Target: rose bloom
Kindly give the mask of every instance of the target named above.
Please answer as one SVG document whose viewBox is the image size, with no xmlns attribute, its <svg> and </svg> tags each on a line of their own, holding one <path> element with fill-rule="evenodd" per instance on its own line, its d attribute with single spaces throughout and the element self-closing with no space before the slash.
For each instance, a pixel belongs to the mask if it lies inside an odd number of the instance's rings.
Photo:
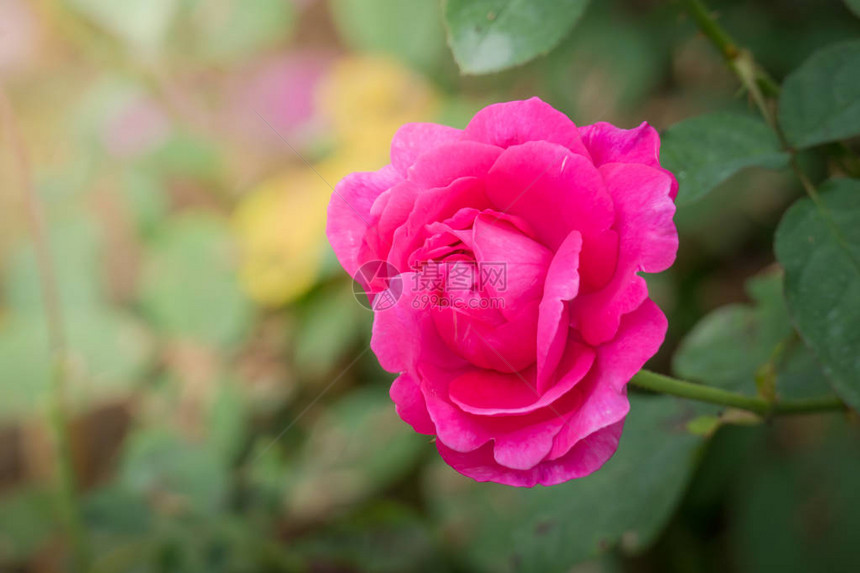
<svg viewBox="0 0 860 573">
<path fill-rule="evenodd" d="M 551 485 L 591 474 L 615 453 L 629 406 L 625 384 L 661 346 L 668 325 L 665 316 L 649 298 L 646 282 L 638 273 L 664 271 L 674 262 L 678 241 L 673 219 L 677 182 L 659 163 L 659 134 L 647 124 L 627 131 L 604 123 L 578 128 L 569 118 L 537 98 L 490 105 L 478 113 L 464 130 L 428 123 L 404 124 L 391 144 L 391 164 L 375 172 L 353 173 L 338 183 L 328 207 L 327 235 L 342 266 L 355 277 L 362 265 L 382 260 L 399 273 L 400 285 L 386 293 L 387 280 L 363 280 L 376 309 L 371 346 L 384 369 L 400 374 L 389 390 L 399 415 L 419 433 L 434 435 L 439 454 L 457 471 L 476 480 L 520 486 Z M 478 269 L 464 286 L 460 267 Z M 495 304 L 468 304 L 475 299 L 492 299 Z M 426 304 L 444 300 L 462 304 Z"/>
</svg>

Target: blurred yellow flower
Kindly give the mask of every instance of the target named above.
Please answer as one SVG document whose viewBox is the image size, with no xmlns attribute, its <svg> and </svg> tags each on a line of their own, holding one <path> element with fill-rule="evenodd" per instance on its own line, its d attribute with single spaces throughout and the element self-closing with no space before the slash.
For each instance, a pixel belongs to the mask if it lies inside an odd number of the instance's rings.
<svg viewBox="0 0 860 573">
<path fill-rule="evenodd" d="M 234 224 L 242 252 L 240 279 L 248 294 L 257 302 L 266 306 L 277 306 L 291 301 L 306 292 L 313 284 L 318 274 L 323 256 L 326 209 L 330 189 L 311 169 L 295 169 L 262 183 L 241 202 L 234 215 Z"/>
<path fill-rule="evenodd" d="M 388 163 L 391 137 L 404 122 L 432 120 L 438 103 L 434 92 L 421 77 L 388 59 L 375 57 L 348 57 L 335 64 L 320 89 L 321 111 L 331 120 L 334 149 L 330 156 L 311 167 L 300 165 L 262 183 L 242 200 L 234 215 L 234 224 L 243 255 L 239 278 L 250 296 L 262 306 L 279 306 L 293 301 L 312 287 L 321 269 L 326 246 L 325 234 L 326 208 L 334 185 L 350 172 L 376 170 Z"/>
<path fill-rule="evenodd" d="M 439 106 L 438 97 L 424 78 L 393 60 L 379 56 L 353 56 L 344 58 L 335 64 L 319 88 L 319 108 L 331 123 L 336 144 L 373 150 L 387 154 L 392 136 L 404 122 L 427 121 L 433 117 Z"/>
</svg>

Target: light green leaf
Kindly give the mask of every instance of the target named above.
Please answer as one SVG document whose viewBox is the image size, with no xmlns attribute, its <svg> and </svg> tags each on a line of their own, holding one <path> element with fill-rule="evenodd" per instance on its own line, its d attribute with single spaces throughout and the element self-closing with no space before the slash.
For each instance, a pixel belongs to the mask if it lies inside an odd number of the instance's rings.
<svg viewBox="0 0 860 573">
<path fill-rule="evenodd" d="M 828 181 L 820 190 L 821 205 L 817 205 L 810 199 L 801 199 L 787 211 L 777 230 L 775 240 L 776 256 L 785 269 L 785 292 L 788 308 L 801 335 L 814 351 L 837 394 L 856 409 L 860 409 L 860 180 L 841 179 Z"/>
<path fill-rule="evenodd" d="M 448 28 L 448 41 L 462 72 L 469 74 L 491 73 L 527 62 L 549 51 L 559 43 L 579 19 L 588 4 L 588 0 L 448 0 L 445 4 L 445 18 Z"/>
<path fill-rule="evenodd" d="M 64 323 L 70 358 L 67 397 L 76 411 L 85 411 L 90 407 L 126 397 L 132 392 L 141 375 L 152 359 L 152 340 L 139 322 L 132 317 L 116 311 L 92 308 L 64 314 Z M 0 402 L 0 420 L 17 419 L 30 416 L 46 403 L 51 377 L 50 349 L 44 317 L 37 313 L 22 315 L 13 315 L 0 324 L 0 369 L 4 374 L 0 382 L 3 398 Z"/>
<path fill-rule="evenodd" d="M 127 0 L 120 2 L 113 0 L 66 0 L 75 8 L 90 18 L 109 32 L 126 42 L 132 53 L 141 53 L 148 56 L 158 52 L 175 14 L 178 4 L 177 0 Z"/>
<path fill-rule="evenodd" d="M 231 63 L 241 59 L 247 58 L 288 38 L 291 34 L 294 20 L 294 3 L 282 0 L 220 0 L 216 2 L 192 0 L 193 6 L 190 20 L 190 30 L 184 30 L 195 42 L 194 51 L 207 60 L 222 63 Z"/>
<path fill-rule="evenodd" d="M 672 126 L 663 135 L 661 147 L 661 164 L 675 174 L 679 183 L 678 204 L 698 200 L 718 185 L 742 169 L 755 166 L 776 169 L 784 167 L 789 158 L 780 148 L 779 140 L 765 122 L 755 117 L 736 113 L 721 112 L 688 119 Z"/>
<path fill-rule="evenodd" d="M 823 143 L 854 137 L 860 132 L 860 41 L 850 41 L 829 46 L 815 53 L 796 70 L 786 78 L 781 92 L 779 104 L 779 121 L 788 141 L 799 149 Z"/>
<path fill-rule="evenodd" d="M 250 324 L 252 307 L 239 287 L 234 269 L 236 253 L 225 223 L 217 218 L 199 215 L 176 218 L 162 228 L 162 233 L 156 237 L 144 263 L 140 296 L 142 306 L 156 327 L 166 335 L 221 347 L 226 347 L 241 340 Z"/>
<path fill-rule="evenodd" d="M 429 495 L 446 529 L 457 534 L 458 544 L 475 570 L 493 572 L 515 571 L 549 573 L 570 571 L 574 565 L 606 551 L 619 544 L 633 551 L 643 549 L 655 540 L 682 496 L 703 438 L 688 433 L 686 426 L 699 412 L 689 405 L 670 397 L 632 395 L 630 409 L 618 451 L 601 470 L 590 476 L 548 488 L 521 489 L 494 484 L 477 484 L 447 468 L 429 484 Z"/>
<path fill-rule="evenodd" d="M 103 269 L 101 265 L 101 238 L 98 226 L 88 217 L 76 211 L 72 217 L 52 218 L 48 227 L 50 246 L 53 256 L 54 270 L 61 303 L 64 310 L 71 311 L 95 307 L 104 301 L 106 294 L 101 280 Z M 17 312 L 30 313 L 42 318 L 43 308 L 42 284 L 32 240 L 18 245 L 11 255 L 4 282 L 4 299 L 6 304 Z"/>
</svg>

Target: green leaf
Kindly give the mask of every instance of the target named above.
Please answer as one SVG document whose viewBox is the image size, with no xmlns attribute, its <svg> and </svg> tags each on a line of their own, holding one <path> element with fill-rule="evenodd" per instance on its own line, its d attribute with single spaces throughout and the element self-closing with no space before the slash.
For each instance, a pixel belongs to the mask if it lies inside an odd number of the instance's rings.
<svg viewBox="0 0 860 573">
<path fill-rule="evenodd" d="M 229 346 L 241 340 L 250 324 L 252 307 L 240 289 L 236 278 L 234 266 L 236 253 L 225 223 L 214 217 L 198 215 L 176 218 L 162 228 L 144 262 L 140 299 L 145 312 L 160 331 L 169 336 L 221 347 Z"/>
<path fill-rule="evenodd" d="M 76 9 L 90 18 L 102 27 L 128 44 L 131 52 L 149 56 L 159 51 L 178 6 L 177 0 L 127 0 L 123 2 L 116 2 L 112 0 L 65 0 Z"/>
<path fill-rule="evenodd" d="M 226 465 L 219 458 L 218 452 L 213 448 L 194 443 L 165 428 L 153 428 L 136 432 L 127 440 L 118 477 L 119 483 L 131 493 L 145 499 L 162 499 L 171 504 L 175 512 L 180 514 L 215 515 L 222 511 L 227 499 L 229 476 Z"/>
<path fill-rule="evenodd" d="M 48 228 L 57 286 L 62 306 L 66 312 L 99 306 L 107 296 L 102 281 L 102 252 L 99 228 L 92 219 L 77 211 L 72 216 L 53 218 Z M 32 240 L 17 246 L 10 257 L 3 286 L 5 303 L 17 312 L 30 313 L 41 318 L 43 311 L 42 283 Z"/>
<path fill-rule="evenodd" d="M 860 18 L 860 0 L 844 0 L 847 8 L 853 13 Z"/>
<path fill-rule="evenodd" d="M 195 1 L 190 18 L 190 29 L 185 29 L 184 33 L 190 36 L 194 42 L 192 50 L 208 61 L 224 64 L 230 64 L 250 57 L 265 49 L 270 48 L 290 35 L 295 18 L 294 3 L 281 0 L 221 0 L 217 2 Z"/>
<path fill-rule="evenodd" d="M 730 304 L 717 309 L 706 316 L 691 330 L 681 343 L 673 359 L 673 370 L 679 377 L 750 395 L 757 395 L 756 379 L 766 375 L 774 375 L 777 395 L 781 399 L 795 399 L 819 397 L 832 393 L 820 365 L 806 346 L 797 338 L 789 318 L 782 294 L 782 272 L 769 271 L 747 281 L 747 289 L 755 304 Z"/>
<path fill-rule="evenodd" d="M 207 417 L 208 434 L 210 445 L 219 455 L 225 463 L 232 463 L 243 447 L 250 418 L 250 413 L 244 397 L 239 388 L 238 383 L 231 379 L 224 379 L 219 382 L 217 392 L 211 405 Z"/>
<path fill-rule="evenodd" d="M 152 339 L 136 319 L 120 312 L 108 309 L 88 308 L 63 315 L 70 358 L 68 399 L 76 411 L 85 411 L 90 407 L 126 397 L 130 394 L 153 357 Z M 18 419 L 30 416 L 45 404 L 50 387 L 51 373 L 50 348 L 44 317 L 37 313 L 10 316 L 0 327 L 0 369 L 4 374 L 0 381 L 0 391 L 3 395 L 0 405 L 0 420 Z"/>
<path fill-rule="evenodd" d="M 740 571 L 754 571 L 758 573 L 805 573 L 809 571 L 860 571 L 860 546 L 855 540 L 860 527 L 860 490 L 857 486 L 857 477 L 860 473 L 860 446 L 855 429 L 835 417 L 831 417 L 829 421 L 819 420 L 813 437 L 807 432 L 803 440 L 792 440 L 789 447 L 776 447 L 773 442 L 751 452 L 756 456 L 747 463 L 734 466 L 741 469 L 738 481 L 743 487 L 733 487 L 728 509 L 732 517 L 727 538 Z"/>
<path fill-rule="evenodd" d="M 824 370 L 837 394 L 856 409 L 860 409 L 860 197 L 860 180 L 841 179 L 828 181 L 820 190 L 821 206 L 808 199 L 801 199 L 787 211 L 776 232 L 775 243 L 776 256 L 785 269 L 785 292 L 788 308 L 801 335 L 823 364 Z"/>
<path fill-rule="evenodd" d="M 296 338 L 294 346 L 296 369 L 305 376 L 320 377 L 342 365 L 342 361 L 351 350 L 355 352 L 356 345 L 370 330 L 371 314 L 356 301 L 351 285 L 339 280 L 334 286 L 325 288 L 311 296 L 300 309 Z"/>
<path fill-rule="evenodd" d="M 445 34 L 439 2 L 422 0 L 399 0 L 395 2 L 388 0 L 330 0 L 332 16 L 339 33 L 349 45 L 360 51 L 380 52 L 401 60 L 425 72 L 436 70 L 441 60 L 447 56 L 448 66 L 453 67 L 445 42 Z"/>
<path fill-rule="evenodd" d="M 671 56 L 664 43 L 651 28 L 647 19 L 633 17 L 612 3 L 593 4 L 577 26 L 575 33 L 568 35 L 539 65 L 543 85 L 540 89 L 546 93 L 547 99 L 582 125 L 603 120 L 609 117 L 625 117 L 640 110 L 649 96 L 653 96 L 668 71 L 666 67 Z"/>
<path fill-rule="evenodd" d="M 860 41 L 850 41 L 830 46 L 815 53 L 796 70 L 785 79 L 779 102 L 779 122 L 788 141 L 797 148 L 804 148 L 819 144 L 853 137 L 860 134 L 860 76 L 857 72 L 860 67 Z"/>
<path fill-rule="evenodd" d="M 474 570 L 498 572 L 507 571 L 550 573 L 571 571 L 573 565 L 605 552 L 622 542 L 626 549 L 641 550 L 655 540 L 682 496 L 693 467 L 693 461 L 704 439 L 687 432 L 686 425 L 698 414 L 691 406 L 671 397 L 632 395 L 630 411 L 618 451 L 601 470 L 590 476 L 548 488 L 521 489 L 494 484 L 477 484 L 447 469 L 428 485 L 432 504 L 446 528 L 454 535 Z"/>
<path fill-rule="evenodd" d="M 325 514 L 353 503 L 389 485 L 409 471 L 428 446 L 428 438 L 416 433 L 398 417 L 386 390 L 378 387 L 370 387 L 352 392 L 334 404 L 314 423 L 305 446 L 294 466 L 294 472 L 288 479 L 287 506 L 294 517 L 308 518 Z"/>
<path fill-rule="evenodd" d="M 445 18 L 448 28 L 448 41 L 462 72 L 469 74 L 491 73 L 527 62 L 555 47 L 579 20 L 588 4 L 588 0 L 448 0 L 445 4 Z"/>
<path fill-rule="evenodd" d="M 722 112 L 692 118 L 673 125 L 663 135 L 661 146 L 661 164 L 675 174 L 679 183 L 678 204 L 695 201 L 742 169 L 754 166 L 777 169 L 787 166 L 788 156 L 780 148 L 779 140 L 765 122 L 755 117 L 736 113 Z"/>
<path fill-rule="evenodd" d="M 57 533 L 56 515 L 55 511 L 56 499 L 52 492 L 44 488 L 28 487 L 13 492 L 5 491 L 0 502 L 0 560 L 0 566 L 10 566 L 14 563 L 22 563 L 39 550 L 45 548 L 53 535 Z"/>
<path fill-rule="evenodd" d="M 307 557 L 308 561 L 319 567 L 327 563 L 340 565 L 332 569 L 381 573 L 423 572 L 432 573 L 448 571 L 444 563 L 442 554 L 436 546 L 432 528 L 412 509 L 389 502 L 379 502 L 359 514 L 341 519 L 330 525 L 324 530 L 293 540 L 291 546 L 295 552 Z M 391 547 L 397 547 L 398 551 L 392 551 Z"/>
</svg>

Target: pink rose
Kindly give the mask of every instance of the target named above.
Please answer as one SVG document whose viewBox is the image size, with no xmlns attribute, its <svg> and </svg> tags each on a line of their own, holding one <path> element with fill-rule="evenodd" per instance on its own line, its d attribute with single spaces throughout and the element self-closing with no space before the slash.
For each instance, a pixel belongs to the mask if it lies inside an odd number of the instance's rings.
<svg viewBox="0 0 860 573">
<path fill-rule="evenodd" d="M 629 405 L 625 384 L 661 346 L 668 325 L 664 315 L 649 298 L 646 283 L 638 272 L 662 272 L 674 262 L 678 241 L 673 219 L 677 182 L 658 162 L 659 134 L 648 124 L 626 131 L 605 123 L 579 128 L 564 115 L 537 98 L 486 106 L 463 131 L 435 124 L 407 124 L 398 131 L 391 145 L 391 164 L 376 172 L 350 174 L 339 183 L 329 205 L 327 235 L 343 267 L 353 276 L 366 262 L 385 261 L 400 274 L 399 288 L 384 293 L 385 281 L 368 283 L 376 309 L 371 346 L 384 369 L 400 374 L 389 391 L 400 416 L 418 432 L 435 436 L 439 453 L 454 469 L 477 480 L 520 486 L 551 485 L 591 474 L 615 453 Z"/>
</svg>

